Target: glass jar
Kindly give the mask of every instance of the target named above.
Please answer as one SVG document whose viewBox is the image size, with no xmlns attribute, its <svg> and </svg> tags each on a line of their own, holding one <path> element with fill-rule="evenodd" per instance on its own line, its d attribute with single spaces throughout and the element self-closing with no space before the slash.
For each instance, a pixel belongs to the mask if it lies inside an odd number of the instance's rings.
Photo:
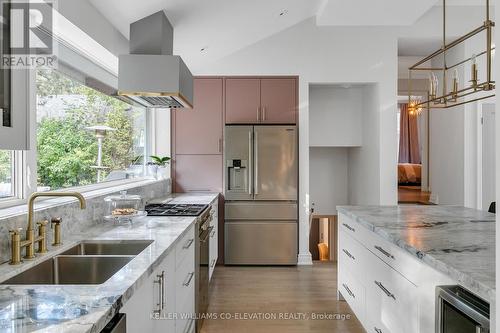
<svg viewBox="0 0 500 333">
<path fill-rule="evenodd" d="M 108 219 L 114 220 L 118 222 L 132 222 L 133 218 L 138 218 L 146 215 L 144 211 L 144 202 L 141 196 L 137 195 L 128 195 L 126 191 L 120 191 L 120 195 L 114 195 L 106 197 L 104 200 L 106 204 L 106 214 L 105 218 Z"/>
</svg>

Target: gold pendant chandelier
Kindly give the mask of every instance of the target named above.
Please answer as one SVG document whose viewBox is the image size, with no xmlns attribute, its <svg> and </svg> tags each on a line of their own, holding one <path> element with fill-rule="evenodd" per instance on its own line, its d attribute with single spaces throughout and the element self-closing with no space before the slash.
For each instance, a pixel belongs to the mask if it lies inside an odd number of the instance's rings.
<svg viewBox="0 0 500 333">
<path fill-rule="evenodd" d="M 441 48 L 409 67 L 408 94 L 408 109 L 411 114 L 420 114 L 422 108 L 447 108 L 481 100 L 495 96 L 495 81 L 492 80 L 492 59 L 494 47 L 492 47 L 492 31 L 495 24 L 490 18 L 490 9 L 489 0 L 485 0 L 486 4 L 485 20 L 482 25 L 449 43 L 446 43 L 446 0 L 443 0 L 443 38 Z M 473 54 L 468 58 L 453 64 L 449 65 L 446 58 L 447 52 L 452 48 L 483 32 L 486 34 L 486 46 L 485 50 L 477 54 Z M 429 84 L 427 96 L 423 97 L 422 100 L 415 99 L 412 93 L 412 73 L 415 71 L 423 71 L 429 73 Z M 460 85 L 457 67 L 469 63 L 470 61 L 471 80 Z M 482 82 L 478 79 L 477 57 L 486 56 L 486 76 Z M 448 88 L 447 73 L 453 69 L 453 74 L 450 88 Z M 439 60 L 442 59 L 442 65 L 434 67 L 431 60 Z M 462 98 L 482 92 L 478 97 L 465 100 Z M 441 84 L 441 93 L 439 87 L 440 83 L 436 73 L 442 73 Z M 423 65 L 431 61 L 431 67 Z M 490 94 L 483 92 L 491 92 Z"/>
</svg>

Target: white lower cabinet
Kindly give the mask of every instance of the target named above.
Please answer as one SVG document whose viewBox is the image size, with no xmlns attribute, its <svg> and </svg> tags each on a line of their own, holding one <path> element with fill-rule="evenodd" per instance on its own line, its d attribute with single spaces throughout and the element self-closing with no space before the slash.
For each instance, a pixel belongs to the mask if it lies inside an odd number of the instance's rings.
<svg viewBox="0 0 500 333">
<path fill-rule="evenodd" d="M 383 333 L 389 332 L 412 333 L 418 333 L 418 317 L 417 288 L 405 278 L 381 261 L 374 257 L 367 267 L 368 273 L 365 280 L 366 284 L 366 306 L 368 314 L 367 321 L 372 327 L 367 327 L 368 332 Z"/>
<path fill-rule="evenodd" d="M 368 333 L 429 333 L 434 332 L 435 318 L 435 289 L 437 285 L 453 284 L 457 283 L 423 263 L 368 229 L 343 214 L 339 214 L 338 253 L 338 289 Z"/>
<path fill-rule="evenodd" d="M 127 315 L 127 332 L 136 333 L 152 332 L 157 333 L 192 333 L 195 329 L 194 315 L 195 311 L 195 244 L 194 240 L 195 230 L 194 224 L 173 246 L 167 256 L 155 270 L 119 311 Z"/>
<path fill-rule="evenodd" d="M 338 280 L 338 284 L 339 290 L 352 309 L 355 313 L 358 319 L 363 322 L 365 315 L 365 289 L 360 280 L 351 273 L 349 269 L 343 269 L 339 271 Z"/>
<path fill-rule="evenodd" d="M 154 296 L 157 291 L 158 287 L 156 283 L 158 270 L 149 276 L 147 280 L 139 289 L 135 291 L 133 297 L 128 300 L 120 310 L 120 312 L 126 314 L 126 320 L 127 332 L 154 332 L 155 330 L 156 320 L 153 320 L 152 316 L 157 306 L 154 302 L 155 296 Z"/>
</svg>

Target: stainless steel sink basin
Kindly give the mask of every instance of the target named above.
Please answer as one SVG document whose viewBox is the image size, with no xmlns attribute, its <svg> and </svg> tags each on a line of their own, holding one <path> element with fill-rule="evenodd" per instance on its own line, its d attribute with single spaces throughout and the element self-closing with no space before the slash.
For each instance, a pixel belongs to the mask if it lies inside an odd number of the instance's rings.
<svg viewBox="0 0 500 333">
<path fill-rule="evenodd" d="M 140 253 L 150 245 L 154 241 L 150 240 L 102 240 L 97 241 L 84 241 L 62 253 L 62 255 L 136 255 Z"/>
<path fill-rule="evenodd" d="M 78 285 L 85 284 L 101 284 L 105 282 L 130 261 L 135 257 L 133 256 L 70 256 L 60 255 L 47 260 L 1 283 L 2 284 L 16 284 L 20 285 L 43 284 L 57 284 L 61 285 L 72 284 Z"/>
</svg>

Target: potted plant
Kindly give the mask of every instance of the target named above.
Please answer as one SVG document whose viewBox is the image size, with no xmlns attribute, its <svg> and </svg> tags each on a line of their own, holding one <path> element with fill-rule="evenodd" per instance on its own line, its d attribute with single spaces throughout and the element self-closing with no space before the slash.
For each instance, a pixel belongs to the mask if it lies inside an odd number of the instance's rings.
<svg viewBox="0 0 500 333">
<path fill-rule="evenodd" d="M 152 164 L 157 166 L 157 178 L 161 179 L 165 179 L 168 178 L 167 166 L 170 162 L 171 158 L 167 156 L 162 157 L 154 155 L 150 156 L 152 160 Z"/>
</svg>

